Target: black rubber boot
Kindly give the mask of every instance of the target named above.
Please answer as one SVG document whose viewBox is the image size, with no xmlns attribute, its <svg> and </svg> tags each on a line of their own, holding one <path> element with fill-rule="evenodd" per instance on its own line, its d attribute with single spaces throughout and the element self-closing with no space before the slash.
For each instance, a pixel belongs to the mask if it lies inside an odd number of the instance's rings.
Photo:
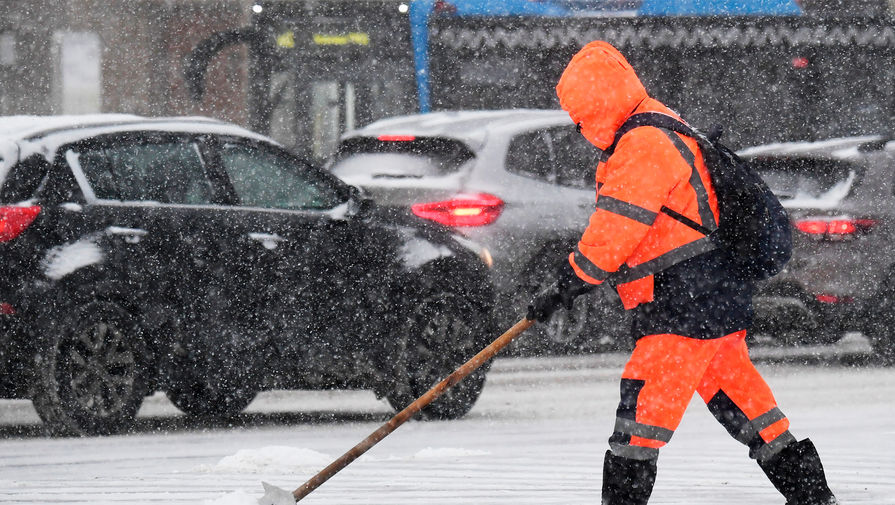
<svg viewBox="0 0 895 505">
<path fill-rule="evenodd" d="M 839 503 L 828 486 L 820 458 L 813 443 L 808 439 L 790 444 L 772 459 L 759 464 L 774 486 L 787 500 L 786 505 L 835 505 Z"/>
<path fill-rule="evenodd" d="M 615 456 L 607 450 L 604 460 L 602 494 L 602 505 L 645 505 L 650 497 L 656 477 L 657 468 L 655 459 L 647 460 L 637 460 Z"/>
</svg>

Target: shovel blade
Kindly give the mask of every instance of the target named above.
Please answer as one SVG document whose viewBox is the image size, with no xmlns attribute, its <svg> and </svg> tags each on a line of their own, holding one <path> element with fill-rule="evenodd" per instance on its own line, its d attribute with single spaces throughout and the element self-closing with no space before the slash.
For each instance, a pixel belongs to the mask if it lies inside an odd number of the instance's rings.
<svg viewBox="0 0 895 505">
<path fill-rule="evenodd" d="M 296 501 L 293 493 L 273 485 L 266 482 L 261 482 L 266 493 L 256 501 L 260 505 L 295 505 Z"/>
</svg>

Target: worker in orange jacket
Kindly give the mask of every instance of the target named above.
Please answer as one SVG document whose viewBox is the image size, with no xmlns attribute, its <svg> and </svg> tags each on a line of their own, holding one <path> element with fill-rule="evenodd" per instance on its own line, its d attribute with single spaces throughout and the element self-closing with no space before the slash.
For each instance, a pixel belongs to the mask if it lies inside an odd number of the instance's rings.
<svg viewBox="0 0 895 505">
<path fill-rule="evenodd" d="M 751 325 L 753 282 L 736 278 L 726 257 L 692 223 L 714 230 L 719 220 L 717 199 L 705 162 L 695 139 L 653 126 L 637 127 L 619 138 L 610 156 L 605 151 L 614 144 L 617 131 L 634 113 L 659 112 L 680 119 L 672 110 L 649 96 L 630 64 L 613 46 L 600 40 L 588 44 L 571 59 L 555 88 L 561 104 L 584 136 L 603 153 L 596 171 L 596 208 L 577 246 L 558 272 L 556 284 L 533 299 L 527 319 L 543 321 L 577 296 L 608 280 L 615 286 L 625 308 L 633 311 L 633 329 L 637 342 L 621 376 L 621 395 L 615 426 L 604 461 L 602 497 L 604 505 L 646 505 L 653 488 L 659 449 L 670 441 L 695 391 L 706 403 L 710 411 L 735 439 L 743 443 L 789 505 L 825 505 L 838 503 L 828 487 L 819 456 L 810 439 L 799 441 L 789 432 L 789 421 L 779 409 L 770 389 L 752 363 L 744 339 Z"/>
</svg>

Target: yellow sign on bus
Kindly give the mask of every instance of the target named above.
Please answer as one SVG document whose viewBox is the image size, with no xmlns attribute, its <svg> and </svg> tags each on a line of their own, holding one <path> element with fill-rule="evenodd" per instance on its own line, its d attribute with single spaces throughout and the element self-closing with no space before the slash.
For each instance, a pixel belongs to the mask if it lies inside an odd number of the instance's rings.
<svg viewBox="0 0 895 505">
<path fill-rule="evenodd" d="M 367 33 L 359 32 L 353 32 L 345 34 L 321 34 L 317 33 L 313 34 L 313 40 L 316 45 L 358 45 L 367 46 L 370 42 L 370 38 Z"/>
<path fill-rule="evenodd" d="M 289 48 L 294 48 L 295 46 L 294 33 L 290 31 L 289 32 L 285 32 L 277 36 L 276 40 L 278 47 Z"/>
</svg>

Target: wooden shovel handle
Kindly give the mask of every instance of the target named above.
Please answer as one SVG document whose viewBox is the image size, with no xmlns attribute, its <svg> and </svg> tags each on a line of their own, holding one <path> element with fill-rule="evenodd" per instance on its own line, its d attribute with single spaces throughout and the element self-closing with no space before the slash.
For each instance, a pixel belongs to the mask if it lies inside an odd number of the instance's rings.
<svg viewBox="0 0 895 505">
<path fill-rule="evenodd" d="M 293 492 L 296 502 L 302 499 L 395 430 L 401 425 L 439 397 L 443 392 L 455 385 L 494 356 L 520 334 L 536 322 L 523 318 L 481 351 L 428 391 L 397 414 L 371 434 L 318 473 Z"/>
</svg>

